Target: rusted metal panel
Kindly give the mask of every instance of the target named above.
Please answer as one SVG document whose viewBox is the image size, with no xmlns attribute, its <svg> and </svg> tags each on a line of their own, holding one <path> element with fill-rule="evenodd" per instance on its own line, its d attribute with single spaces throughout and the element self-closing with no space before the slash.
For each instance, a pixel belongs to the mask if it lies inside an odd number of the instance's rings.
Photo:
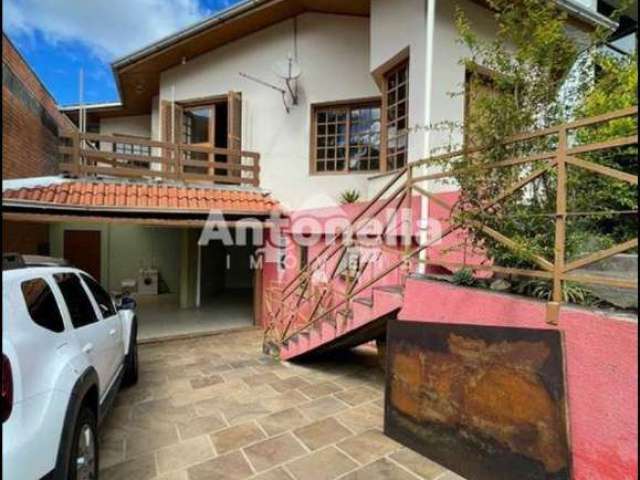
<svg viewBox="0 0 640 480">
<path fill-rule="evenodd" d="M 564 362 L 561 333 L 556 330 L 546 330 L 397 321 L 388 322 L 387 355 L 387 380 L 385 402 L 385 433 L 392 438 L 471 480 L 486 480 L 571 479 L 571 459 L 568 436 Z"/>
</svg>

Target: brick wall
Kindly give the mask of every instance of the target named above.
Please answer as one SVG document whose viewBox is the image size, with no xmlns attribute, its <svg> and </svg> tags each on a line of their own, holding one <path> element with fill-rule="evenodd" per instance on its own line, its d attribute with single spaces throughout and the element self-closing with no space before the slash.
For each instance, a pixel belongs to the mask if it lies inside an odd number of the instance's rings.
<svg viewBox="0 0 640 480">
<path fill-rule="evenodd" d="M 2 147 L 2 174 L 4 179 L 49 175 L 57 173 L 57 162 L 58 130 L 71 126 L 68 119 L 58 111 L 55 101 L 7 37 L 3 34 L 2 46 L 3 50 L 2 124 L 3 128 Z"/>
</svg>

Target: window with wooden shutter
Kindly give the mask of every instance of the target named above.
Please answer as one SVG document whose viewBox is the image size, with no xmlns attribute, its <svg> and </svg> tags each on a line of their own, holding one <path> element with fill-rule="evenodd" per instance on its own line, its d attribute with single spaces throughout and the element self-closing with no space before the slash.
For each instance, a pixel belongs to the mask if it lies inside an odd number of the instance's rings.
<svg viewBox="0 0 640 480">
<path fill-rule="evenodd" d="M 489 95 L 493 95 L 493 83 L 491 79 L 488 75 L 470 71 L 466 71 L 465 86 L 465 99 L 464 122 L 464 143 L 467 148 L 475 148 L 480 147 L 479 143 L 480 139 L 474 138 L 473 132 L 478 122 L 480 122 L 478 106 L 484 97 Z"/>
<path fill-rule="evenodd" d="M 242 125 L 242 106 L 241 93 L 230 91 L 228 94 L 228 115 L 227 119 L 228 123 L 228 149 L 232 152 L 238 152 L 231 154 L 229 160 L 232 163 L 241 163 L 241 158 L 240 154 L 242 143 L 241 139 Z"/>
<path fill-rule="evenodd" d="M 161 141 L 172 143 L 180 143 L 182 140 L 182 129 L 183 109 L 181 105 L 164 100 L 161 103 Z M 168 161 L 173 161 L 173 149 L 162 149 L 162 156 Z M 161 164 L 161 170 L 166 171 L 170 169 L 168 164 Z"/>
</svg>

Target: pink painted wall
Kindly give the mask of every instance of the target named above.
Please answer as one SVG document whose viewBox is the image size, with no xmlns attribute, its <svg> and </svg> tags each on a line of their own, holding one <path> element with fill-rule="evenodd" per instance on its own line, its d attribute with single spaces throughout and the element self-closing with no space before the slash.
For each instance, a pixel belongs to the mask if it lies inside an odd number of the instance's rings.
<svg viewBox="0 0 640 480">
<path fill-rule="evenodd" d="M 573 472 L 575 480 L 620 480 L 637 479 L 638 405 L 638 320 L 576 308 L 562 307 L 558 328 L 564 333 Z M 403 308 L 399 314 L 399 320 L 445 323 L 549 329 L 545 321 L 545 303 L 524 298 L 462 287 L 440 282 L 409 279 L 406 285 Z"/>
<path fill-rule="evenodd" d="M 284 269 L 275 266 L 278 256 L 276 247 L 268 243 L 265 248 L 265 266 L 263 276 L 263 287 L 267 288 L 277 282 L 287 284 L 299 271 L 299 247 L 293 240 L 293 235 L 301 234 L 315 236 L 320 242 L 309 247 L 309 260 L 313 259 L 332 238 L 337 229 L 344 229 L 367 206 L 366 201 L 357 203 L 314 209 L 308 209 L 289 212 L 286 224 L 281 228 L 286 240 L 286 253 L 289 260 Z M 470 265 L 489 262 L 481 252 L 474 252 L 468 247 L 466 251 L 460 245 L 464 243 L 465 232 L 457 232 L 450 235 L 428 249 L 428 257 L 432 259 L 453 262 L 465 262 Z M 371 222 L 361 231 L 374 239 L 391 217 L 392 220 L 387 230 L 388 238 L 392 240 L 400 238 L 402 231 L 401 225 L 404 217 L 392 215 L 396 204 L 394 202 L 376 216 L 377 222 Z M 361 282 L 366 283 L 401 258 L 405 248 L 400 244 L 392 246 L 398 251 L 385 250 L 380 256 L 378 261 L 367 269 L 362 276 Z M 450 209 L 446 209 L 434 202 L 429 202 L 429 235 L 439 235 L 440 231 L 449 226 Z M 403 213 L 411 222 L 414 239 L 417 243 L 422 208 L 421 197 L 413 196 L 410 212 Z M 378 281 L 374 286 L 395 285 L 403 283 L 406 272 L 397 269 Z M 452 206 L 458 198 L 458 192 L 443 192 L 437 197 Z M 380 251 L 376 246 L 362 249 L 365 255 L 377 255 Z M 324 271 L 328 274 L 335 265 L 338 255 L 324 266 Z M 371 288 L 362 292 L 361 296 L 370 296 L 372 292 Z M 371 207 L 369 212 L 382 205 L 383 199 Z M 338 290 L 342 287 L 339 280 L 333 283 Z M 416 270 L 417 263 L 413 261 L 412 271 Z M 479 272 L 479 276 L 486 276 L 488 272 Z"/>
<path fill-rule="evenodd" d="M 492 262 L 486 256 L 484 252 L 465 242 L 467 235 L 464 231 L 460 230 L 451 233 L 445 237 L 438 243 L 427 249 L 428 258 L 432 260 L 455 263 L 464 263 L 468 265 L 480 265 L 485 264 L 490 265 Z M 431 200 L 428 205 L 429 217 L 429 226 L 428 235 L 433 237 L 450 226 L 450 221 L 452 210 L 459 197 L 459 191 L 453 191 L 438 193 L 437 198 L 447 204 L 452 208 L 447 208 Z M 491 277 L 491 272 L 480 270 L 475 272 L 477 277 Z"/>
</svg>

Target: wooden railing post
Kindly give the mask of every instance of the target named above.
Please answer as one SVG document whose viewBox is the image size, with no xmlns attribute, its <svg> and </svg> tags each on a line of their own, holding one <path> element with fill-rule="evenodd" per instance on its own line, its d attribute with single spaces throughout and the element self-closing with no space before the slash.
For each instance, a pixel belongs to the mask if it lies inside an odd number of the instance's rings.
<svg viewBox="0 0 640 480">
<path fill-rule="evenodd" d="M 174 167 L 174 173 L 176 180 L 181 180 L 183 175 L 182 168 L 181 164 L 182 162 L 183 151 L 180 144 L 174 144 L 173 153 L 174 157 L 173 161 Z"/>
<path fill-rule="evenodd" d="M 260 185 L 260 154 L 258 154 L 253 157 L 253 168 L 252 172 L 253 178 L 253 183 L 256 188 Z"/>
<path fill-rule="evenodd" d="M 566 230 L 567 196 L 567 169 L 566 165 L 567 137 L 567 131 L 566 127 L 560 127 L 559 132 L 556 163 L 557 177 L 556 206 L 554 255 L 553 282 L 552 298 L 547 307 L 547 323 L 554 324 L 558 324 L 560 305 L 563 300 L 563 282 L 562 277 L 564 272 L 565 266 Z"/>
</svg>

